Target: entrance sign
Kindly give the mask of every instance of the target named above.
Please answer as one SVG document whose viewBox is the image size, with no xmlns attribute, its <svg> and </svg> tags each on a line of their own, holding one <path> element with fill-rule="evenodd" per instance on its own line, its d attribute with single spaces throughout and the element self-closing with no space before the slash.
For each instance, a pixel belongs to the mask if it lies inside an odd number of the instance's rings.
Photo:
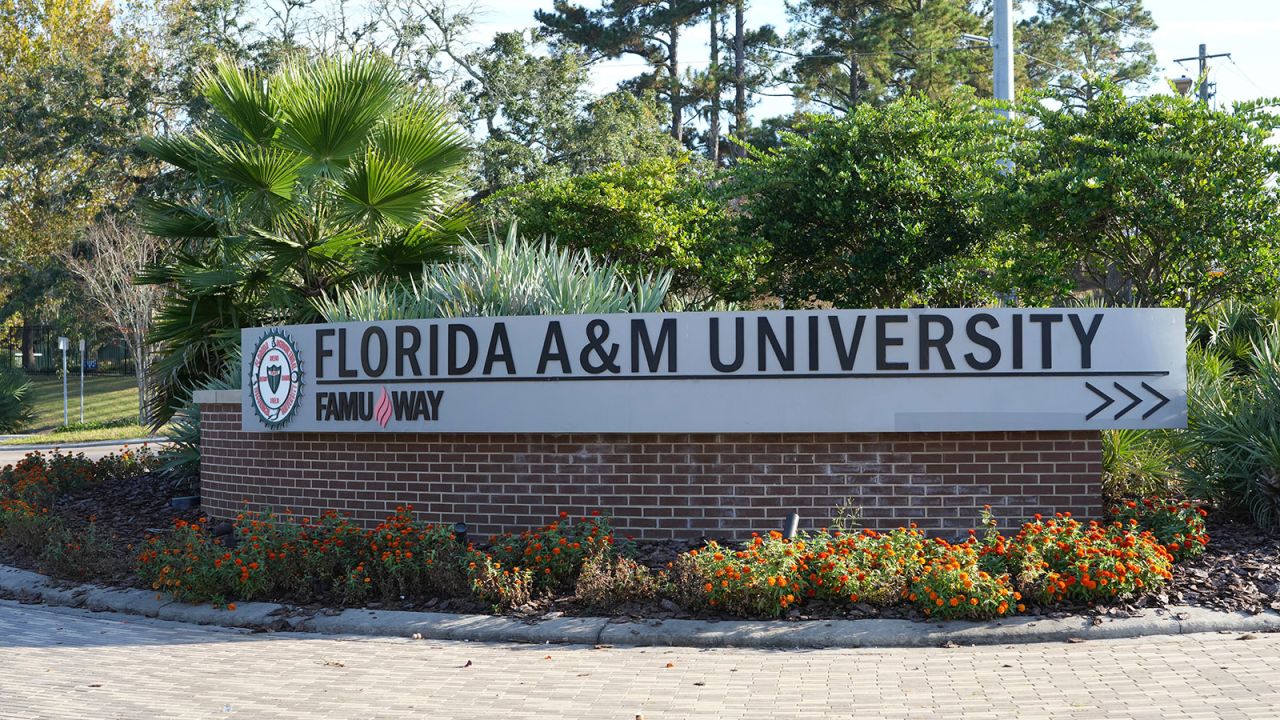
<svg viewBox="0 0 1280 720">
<path fill-rule="evenodd" d="M 1003 309 L 840 310 L 505 317 L 342 323 L 247 329 L 242 332 L 244 382 L 242 424 L 245 431 L 440 432 L 816 432 L 1046 430 L 1185 427 L 1186 419 L 1185 317 L 1181 309 Z"/>
</svg>

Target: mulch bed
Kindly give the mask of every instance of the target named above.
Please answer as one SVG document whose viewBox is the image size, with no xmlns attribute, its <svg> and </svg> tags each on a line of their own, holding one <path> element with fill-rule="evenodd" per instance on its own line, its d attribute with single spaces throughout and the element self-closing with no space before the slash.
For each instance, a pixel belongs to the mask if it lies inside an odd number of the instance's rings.
<svg viewBox="0 0 1280 720">
<path fill-rule="evenodd" d="M 1280 533 L 1262 531 L 1243 521 L 1210 516 L 1207 523 L 1211 541 L 1202 557 L 1176 565 L 1172 582 L 1158 593 L 1108 607 L 1039 609 L 1028 607 L 1030 614 L 1062 616 L 1081 611 L 1102 615 L 1121 616 L 1135 614 L 1145 608 L 1179 605 L 1201 606 L 1212 609 L 1253 613 L 1280 609 Z M 147 536 L 168 531 L 176 518 L 193 522 L 203 516 L 199 508 L 177 511 L 170 506 L 169 498 L 190 494 L 190 480 L 153 472 L 140 477 L 105 482 L 58 500 L 52 508 L 71 524 L 83 524 L 93 517 L 101 536 L 110 538 L 121 554 L 115 570 L 95 579 L 106 584 L 141 586 L 129 568 L 133 554 Z M 879 608 L 862 603 L 853 606 L 825 607 L 811 603 L 791 611 L 791 618 L 869 618 L 873 617 L 925 619 L 910 606 Z M 726 616 L 690 613 L 668 600 L 613 609 L 609 615 L 659 619 L 697 617 L 730 619 Z M 653 568 L 663 567 L 680 553 L 703 544 L 689 541 L 637 543 L 637 560 Z M 593 613 L 569 596 L 539 599 L 514 611 L 521 616 L 587 615 Z M 483 613 L 487 609 L 469 600 L 433 600 L 425 602 L 382 604 L 370 603 L 370 607 Z M 303 602 L 308 610 L 323 611 L 323 597 L 283 599 Z M 36 567 L 30 559 L 8 556 L 0 549 L 0 560 L 26 567 Z"/>
</svg>

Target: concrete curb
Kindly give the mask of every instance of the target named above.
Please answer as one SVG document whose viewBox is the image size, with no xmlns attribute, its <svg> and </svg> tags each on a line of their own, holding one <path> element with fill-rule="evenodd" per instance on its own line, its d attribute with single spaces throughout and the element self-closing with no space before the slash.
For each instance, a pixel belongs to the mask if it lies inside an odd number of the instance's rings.
<svg viewBox="0 0 1280 720">
<path fill-rule="evenodd" d="M 331 614 L 301 616 L 289 606 L 271 603 L 236 603 L 235 610 L 167 601 L 148 591 L 87 585 L 67 587 L 37 573 L 0 565 L 0 593 L 26 601 L 137 615 L 164 620 L 205 625 L 331 634 L 414 638 L 457 641 L 781 649 L 804 648 L 936 647 L 942 645 L 993 645 L 1111 639 L 1212 632 L 1280 632 L 1280 613 L 1267 612 L 1256 615 L 1215 611 L 1198 607 L 1176 607 L 1154 610 L 1135 618 L 1099 618 L 1076 616 L 1066 618 L 1018 617 L 988 622 L 949 621 L 929 623 L 890 619 L 784 621 L 622 620 L 596 617 L 567 617 L 527 620 L 498 616 L 360 609 L 350 609 Z"/>
</svg>

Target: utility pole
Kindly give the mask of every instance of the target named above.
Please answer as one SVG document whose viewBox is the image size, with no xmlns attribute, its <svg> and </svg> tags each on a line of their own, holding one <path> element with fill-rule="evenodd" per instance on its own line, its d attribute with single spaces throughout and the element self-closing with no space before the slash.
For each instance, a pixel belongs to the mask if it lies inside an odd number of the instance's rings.
<svg viewBox="0 0 1280 720">
<path fill-rule="evenodd" d="M 1207 54 L 1206 44 L 1201 43 L 1199 47 L 1198 55 L 1174 60 L 1177 64 L 1194 60 L 1198 60 L 1198 74 L 1197 78 L 1198 88 L 1198 96 L 1201 102 L 1208 104 L 1211 96 L 1210 85 L 1207 78 L 1208 60 L 1221 57 L 1231 58 L 1231 53 Z"/>
<path fill-rule="evenodd" d="M 993 87 L 993 95 L 995 99 L 1012 103 L 1014 99 L 1014 82 L 1013 59 L 1014 55 L 1011 0 L 994 0 L 993 35 L 989 40 L 994 52 Z M 1011 116 L 1011 110 L 1002 110 L 1001 113 L 1007 117 Z"/>
</svg>

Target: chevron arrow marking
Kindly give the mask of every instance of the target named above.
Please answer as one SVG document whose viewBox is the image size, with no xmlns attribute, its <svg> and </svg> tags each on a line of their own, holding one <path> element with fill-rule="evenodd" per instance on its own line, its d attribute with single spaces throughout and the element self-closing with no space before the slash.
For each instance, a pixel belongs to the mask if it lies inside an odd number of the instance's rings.
<svg viewBox="0 0 1280 720">
<path fill-rule="evenodd" d="M 1119 390 L 1131 399 L 1131 402 L 1117 413 L 1114 417 L 1116 421 L 1143 401 L 1140 396 L 1134 394 L 1130 391 L 1119 384 L 1113 382 L 1114 387 Z"/>
<path fill-rule="evenodd" d="M 1101 391 L 1090 383 L 1086 382 L 1084 386 L 1105 401 L 1085 416 L 1086 421 L 1090 420 L 1099 413 L 1114 403 L 1114 399 Z"/>
<path fill-rule="evenodd" d="M 1142 419 L 1146 419 L 1169 402 L 1169 398 L 1165 396 L 1144 382 L 1141 382 L 1142 387 L 1155 397 L 1159 398 L 1159 402 L 1142 415 Z"/>
</svg>

